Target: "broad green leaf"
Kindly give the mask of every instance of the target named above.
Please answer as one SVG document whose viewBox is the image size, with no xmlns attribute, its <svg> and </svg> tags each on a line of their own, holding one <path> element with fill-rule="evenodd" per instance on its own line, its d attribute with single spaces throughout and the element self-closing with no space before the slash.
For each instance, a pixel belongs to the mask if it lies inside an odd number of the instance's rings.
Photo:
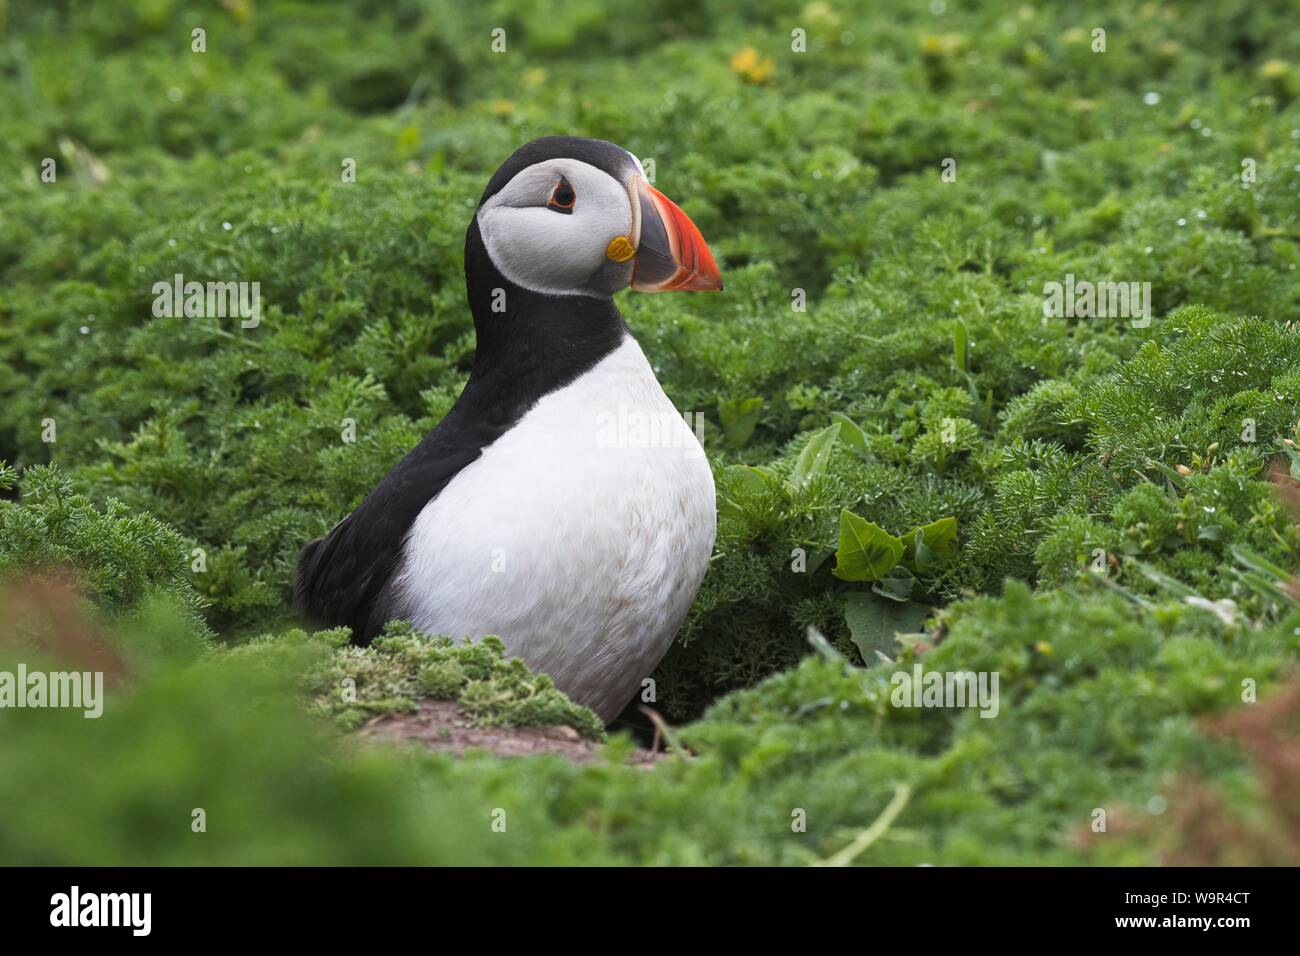
<svg viewBox="0 0 1300 956">
<path fill-rule="evenodd" d="M 906 602 L 910 600 L 914 591 L 917 580 L 911 572 L 900 566 L 892 570 L 887 576 L 872 584 L 872 592 L 894 602 Z"/>
<path fill-rule="evenodd" d="M 828 467 L 832 452 L 841 428 L 841 424 L 837 422 L 815 433 L 799 454 L 789 480 L 790 485 L 797 489 L 803 489 L 814 478 L 824 473 Z"/>
<path fill-rule="evenodd" d="M 865 431 L 847 416 L 842 413 L 836 412 L 831 415 L 832 420 L 842 425 L 839 437 L 847 448 L 865 461 L 874 461 L 874 456 L 869 449 Z"/>
<path fill-rule="evenodd" d="M 719 405 L 719 418 L 727 442 L 733 447 L 741 447 L 749 440 L 761 418 L 765 400 L 759 396 L 746 399 L 722 401 Z"/>
<path fill-rule="evenodd" d="M 741 465 L 732 465 L 725 468 L 725 473 L 734 485 L 752 493 L 760 493 L 766 490 L 773 476 L 769 470 L 760 467 Z"/>
<path fill-rule="evenodd" d="M 873 523 L 847 510 L 841 509 L 839 528 L 839 544 L 836 554 L 836 566 L 833 573 L 843 580 L 859 582 L 879 580 L 896 567 L 904 555 L 904 546 L 901 540 Z"/>
<path fill-rule="evenodd" d="M 926 571 L 955 557 L 957 552 L 957 525 L 955 517 L 948 516 L 926 525 L 915 527 L 901 538 L 905 548 L 904 562 L 914 571 Z"/>
<path fill-rule="evenodd" d="M 876 663 L 875 652 L 891 657 L 897 653 L 896 634 L 913 633 L 920 630 L 931 611 L 930 607 L 914 602 L 900 602 L 881 597 L 870 592 L 854 591 L 845 595 L 844 614 L 853 642 L 868 665 Z"/>
</svg>

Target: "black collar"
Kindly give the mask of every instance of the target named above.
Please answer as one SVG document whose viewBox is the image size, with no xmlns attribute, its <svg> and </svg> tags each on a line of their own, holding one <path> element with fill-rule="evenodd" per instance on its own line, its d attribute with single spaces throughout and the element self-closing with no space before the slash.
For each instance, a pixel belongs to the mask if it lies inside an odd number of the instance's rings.
<svg viewBox="0 0 1300 956">
<path fill-rule="evenodd" d="M 489 257 L 475 217 L 467 232 L 465 250 L 466 290 L 476 330 L 476 352 L 470 379 L 456 406 L 469 402 L 468 413 L 489 418 L 507 428 L 543 395 L 567 385 L 616 349 L 630 332 L 611 297 L 549 295 L 526 289 L 505 278 Z"/>
</svg>

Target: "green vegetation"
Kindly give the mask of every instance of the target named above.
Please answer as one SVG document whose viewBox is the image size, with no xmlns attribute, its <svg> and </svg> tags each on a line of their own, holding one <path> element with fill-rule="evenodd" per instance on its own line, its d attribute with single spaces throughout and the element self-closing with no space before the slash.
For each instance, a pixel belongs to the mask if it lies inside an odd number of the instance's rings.
<svg viewBox="0 0 1300 956">
<path fill-rule="evenodd" d="M 0 515 L 0 661 L 77 662 L 79 633 L 101 634 L 121 665 L 101 720 L 72 711 L 0 709 L 0 855 L 4 863 L 241 862 L 802 863 L 835 858 L 897 799 L 898 815 L 855 863 L 1143 862 L 1219 857 L 1222 829 L 1178 825 L 1195 798 L 1257 832 L 1279 813 L 1276 766 L 1206 729 L 1210 716 L 1242 708 L 1247 685 L 1279 726 L 1296 714 L 1275 705 L 1300 652 L 1300 526 L 1275 492 L 1300 476 L 1300 40 L 1287 4 L 1234 1 L 1189 9 L 1108 2 L 1086 12 L 1029 4 L 723 3 L 182 2 L 0 3 L 0 163 L 11 172 L 0 202 Z M 631 740 L 612 733 L 605 765 L 377 750 L 348 733 L 370 714 L 411 710 L 421 695 L 458 700 L 470 720 L 497 726 L 566 724 L 599 739 L 594 718 L 485 642 L 466 648 L 398 626 L 368 652 L 299 630 L 288 599 L 297 549 L 341 519 L 451 405 L 467 377 L 474 342 L 460 274 L 464 229 L 488 175 L 517 144 L 556 131 L 613 139 L 655 164 L 657 184 L 699 224 L 727 277 L 723 296 L 620 296 L 619 304 L 678 408 L 701 413 L 720 497 L 717 551 L 694 611 L 657 675 L 658 707 L 695 755 L 644 770 L 621 766 Z M 262 321 L 153 316 L 154 284 L 174 277 L 260 282 Z M 1000 713 L 892 706 L 892 674 L 928 670 L 998 673 Z M 1044 285 L 1067 280 L 1149 282 L 1153 321 L 1044 315 Z M 83 598 L 69 610 L 24 582 L 30 574 L 71 576 Z M 1233 862 L 1276 862 L 1277 841 L 1240 841 Z M 506 835 L 489 829 L 496 808 L 509 815 Z M 1115 825 L 1091 832 L 1099 807 Z"/>
<path fill-rule="evenodd" d="M 346 629 L 328 633 L 339 646 L 326 663 L 311 675 L 316 705 L 346 727 L 354 727 L 373 715 L 415 711 L 420 697 L 457 701 L 469 719 L 480 725 L 506 727 L 568 725 L 594 739 L 604 739 L 604 726 L 592 712 L 569 701 L 546 675 L 532 675 L 520 660 L 504 660 L 504 645 L 494 636 L 475 643 L 454 644 L 449 638 L 427 638 L 405 622 L 392 622 L 369 649 L 348 646 Z M 284 640 L 279 635 L 262 639 L 269 642 Z M 342 688 L 355 689 L 355 695 L 341 693 Z"/>
</svg>

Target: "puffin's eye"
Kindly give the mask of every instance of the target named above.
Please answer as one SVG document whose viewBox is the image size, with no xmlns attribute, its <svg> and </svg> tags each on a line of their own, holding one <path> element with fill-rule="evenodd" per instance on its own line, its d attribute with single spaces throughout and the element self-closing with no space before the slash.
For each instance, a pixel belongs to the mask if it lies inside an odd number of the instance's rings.
<svg viewBox="0 0 1300 956">
<path fill-rule="evenodd" d="M 570 183 L 562 177 L 559 183 L 555 188 L 548 203 L 548 208 L 554 211 L 565 214 L 572 214 L 576 199 L 576 195 Z"/>
</svg>

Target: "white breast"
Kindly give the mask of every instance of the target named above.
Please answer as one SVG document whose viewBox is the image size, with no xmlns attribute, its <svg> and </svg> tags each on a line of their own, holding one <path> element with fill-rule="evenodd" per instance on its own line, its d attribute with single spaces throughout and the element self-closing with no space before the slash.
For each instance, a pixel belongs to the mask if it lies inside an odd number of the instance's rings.
<svg viewBox="0 0 1300 956">
<path fill-rule="evenodd" d="M 620 347 L 569 386 L 545 396 L 514 426 L 457 475 L 421 512 L 409 533 L 394 584 L 394 614 L 429 632 L 457 636 L 500 635 L 510 653 L 553 678 L 558 687 L 608 720 L 617 715 L 662 658 L 696 595 L 713 547 L 716 522 L 714 485 L 707 460 L 693 432 L 665 396 L 638 344 L 629 336 Z"/>
</svg>

